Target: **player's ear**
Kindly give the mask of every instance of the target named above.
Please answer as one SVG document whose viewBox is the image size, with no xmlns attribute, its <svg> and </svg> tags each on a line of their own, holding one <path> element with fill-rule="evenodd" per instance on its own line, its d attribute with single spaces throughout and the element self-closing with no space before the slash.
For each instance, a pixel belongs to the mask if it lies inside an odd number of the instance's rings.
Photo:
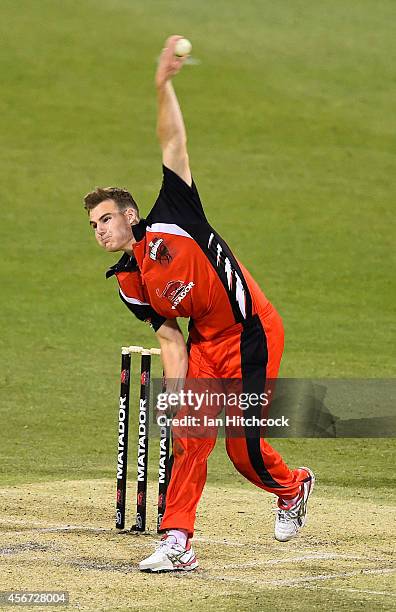
<svg viewBox="0 0 396 612">
<path fill-rule="evenodd" d="M 137 222 L 137 212 L 136 210 L 132 208 L 129 208 L 125 210 L 124 213 L 130 224 L 133 224 Z"/>
</svg>

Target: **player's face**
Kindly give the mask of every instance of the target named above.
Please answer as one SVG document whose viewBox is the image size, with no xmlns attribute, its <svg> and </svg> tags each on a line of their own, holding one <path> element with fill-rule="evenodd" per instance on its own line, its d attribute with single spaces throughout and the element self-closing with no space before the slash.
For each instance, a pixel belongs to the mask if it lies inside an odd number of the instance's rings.
<svg viewBox="0 0 396 612">
<path fill-rule="evenodd" d="M 99 245 L 107 251 L 112 252 L 131 249 L 132 234 L 131 225 L 136 219 L 136 212 L 130 208 L 124 211 L 120 211 L 114 201 L 110 199 L 102 202 L 89 212 L 90 225 L 95 233 L 95 237 Z"/>
</svg>

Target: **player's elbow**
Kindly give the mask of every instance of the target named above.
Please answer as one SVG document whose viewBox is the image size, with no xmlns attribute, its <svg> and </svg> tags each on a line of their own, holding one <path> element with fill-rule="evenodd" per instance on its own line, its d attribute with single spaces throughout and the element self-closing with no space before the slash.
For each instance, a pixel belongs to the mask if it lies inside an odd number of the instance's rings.
<svg viewBox="0 0 396 612">
<path fill-rule="evenodd" d="M 183 334 L 176 320 L 168 319 L 158 330 L 156 333 L 158 339 L 161 347 L 161 351 L 172 352 L 175 356 L 179 354 L 181 358 L 188 354 L 187 353 L 186 346 Z"/>
</svg>

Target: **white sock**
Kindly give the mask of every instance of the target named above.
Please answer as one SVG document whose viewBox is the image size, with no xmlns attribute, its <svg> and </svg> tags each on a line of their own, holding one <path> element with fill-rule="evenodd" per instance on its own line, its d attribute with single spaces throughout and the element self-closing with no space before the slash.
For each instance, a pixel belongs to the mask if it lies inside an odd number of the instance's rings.
<svg viewBox="0 0 396 612">
<path fill-rule="evenodd" d="M 187 542 L 188 536 L 188 531 L 183 529 L 172 529 L 167 532 L 167 536 L 169 537 L 171 536 L 175 539 L 176 543 L 180 544 L 181 546 L 185 547 Z"/>
<path fill-rule="evenodd" d="M 292 504 L 296 503 L 299 497 L 299 494 L 297 494 L 294 498 L 290 499 L 285 499 L 281 498 L 281 504 L 284 505 L 288 506 L 291 504 Z"/>
</svg>

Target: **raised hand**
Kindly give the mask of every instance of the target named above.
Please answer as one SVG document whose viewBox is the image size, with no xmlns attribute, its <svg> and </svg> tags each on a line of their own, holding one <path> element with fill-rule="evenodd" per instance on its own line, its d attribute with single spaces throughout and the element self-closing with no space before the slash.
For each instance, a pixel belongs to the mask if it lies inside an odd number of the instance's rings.
<svg viewBox="0 0 396 612">
<path fill-rule="evenodd" d="M 173 35 L 166 40 L 165 45 L 160 57 L 155 79 L 156 86 L 160 88 L 169 80 L 180 71 L 187 56 L 179 57 L 175 56 L 175 47 L 177 40 L 184 38 L 179 35 Z"/>
</svg>

